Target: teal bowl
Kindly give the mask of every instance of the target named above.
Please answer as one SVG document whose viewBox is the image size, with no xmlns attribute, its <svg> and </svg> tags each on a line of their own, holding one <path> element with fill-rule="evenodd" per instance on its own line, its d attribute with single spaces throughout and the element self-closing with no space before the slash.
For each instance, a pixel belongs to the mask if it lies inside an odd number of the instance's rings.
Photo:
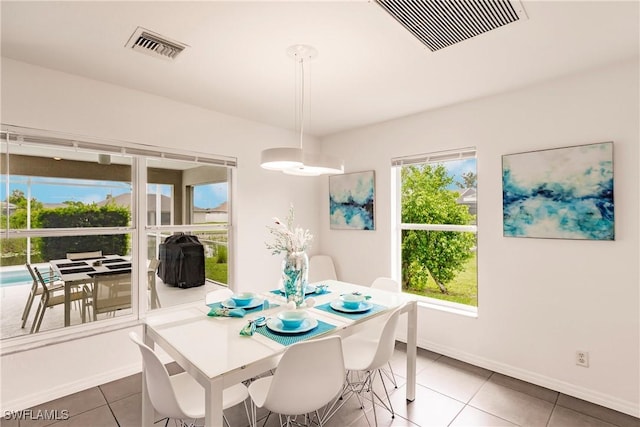
<svg viewBox="0 0 640 427">
<path fill-rule="evenodd" d="M 232 301 L 233 300 L 237 307 L 241 307 L 246 306 L 255 298 L 256 294 L 251 292 L 242 292 L 244 293 L 233 294 L 231 297 Z"/>
<path fill-rule="evenodd" d="M 341 300 L 344 308 L 349 309 L 358 309 L 360 305 L 365 299 L 364 295 L 358 294 L 345 294 L 341 296 Z"/>
<path fill-rule="evenodd" d="M 283 329 L 295 329 L 300 327 L 304 321 L 308 316 L 307 312 L 303 310 L 289 310 L 278 313 L 277 317 L 282 323 Z"/>
</svg>

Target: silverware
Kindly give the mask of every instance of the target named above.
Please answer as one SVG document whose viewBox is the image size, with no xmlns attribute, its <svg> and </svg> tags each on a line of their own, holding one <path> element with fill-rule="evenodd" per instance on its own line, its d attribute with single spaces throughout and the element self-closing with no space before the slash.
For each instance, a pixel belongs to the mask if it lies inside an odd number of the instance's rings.
<svg viewBox="0 0 640 427">
<path fill-rule="evenodd" d="M 254 319 L 255 326 L 258 327 L 265 326 L 267 322 L 268 318 L 263 316 Z"/>
</svg>

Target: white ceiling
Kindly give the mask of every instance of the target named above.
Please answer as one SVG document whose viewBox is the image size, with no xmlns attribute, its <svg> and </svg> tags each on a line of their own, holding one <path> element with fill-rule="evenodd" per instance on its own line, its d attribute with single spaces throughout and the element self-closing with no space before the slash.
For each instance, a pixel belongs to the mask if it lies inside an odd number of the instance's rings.
<svg viewBox="0 0 640 427">
<path fill-rule="evenodd" d="M 285 53 L 290 44 L 311 44 L 320 54 L 311 64 L 310 124 L 304 126 L 309 133 L 321 136 L 504 91 L 562 75 L 639 56 L 639 6 L 637 1 L 521 1 L 528 18 L 432 53 L 373 1 L 357 0 L 333 1 L 173 1 L 92 1 L 2 1 L 1 53 L 6 57 L 139 90 L 229 114 L 285 128 L 294 128 L 294 63 Z M 190 46 L 172 63 L 123 47 L 138 25 Z"/>
</svg>

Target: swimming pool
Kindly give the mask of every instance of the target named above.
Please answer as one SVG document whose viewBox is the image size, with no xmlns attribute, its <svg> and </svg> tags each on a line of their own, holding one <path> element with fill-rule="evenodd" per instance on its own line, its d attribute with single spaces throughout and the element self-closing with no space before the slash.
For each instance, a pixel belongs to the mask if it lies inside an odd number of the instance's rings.
<svg viewBox="0 0 640 427">
<path fill-rule="evenodd" d="M 28 284 L 32 284 L 32 279 L 30 273 L 24 268 L 19 269 L 0 269 L 0 288 L 5 287 L 15 286 Z"/>
</svg>

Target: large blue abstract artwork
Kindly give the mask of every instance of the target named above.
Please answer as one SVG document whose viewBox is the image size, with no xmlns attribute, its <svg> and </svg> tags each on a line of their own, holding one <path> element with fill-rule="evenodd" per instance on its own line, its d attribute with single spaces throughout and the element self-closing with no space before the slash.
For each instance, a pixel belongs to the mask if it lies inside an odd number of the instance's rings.
<svg viewBox="0 0 640 427">
<path fill-rule="evenodd" d="M 503 206 L 503 224 L 504 236 L 542 238 L 600 240 L 614 240 L 614 197 L 613 142 L 600 143 L 506 155 L 502 156 Z"/>
<path fill-rule="evenodd" d="M 330 212 L 330 227 L 334 229 L 375 230 L 374 215 L 375 181 L 374 171 L 362 172 L 330 176 L 329 182 Z"/>
</svg>

